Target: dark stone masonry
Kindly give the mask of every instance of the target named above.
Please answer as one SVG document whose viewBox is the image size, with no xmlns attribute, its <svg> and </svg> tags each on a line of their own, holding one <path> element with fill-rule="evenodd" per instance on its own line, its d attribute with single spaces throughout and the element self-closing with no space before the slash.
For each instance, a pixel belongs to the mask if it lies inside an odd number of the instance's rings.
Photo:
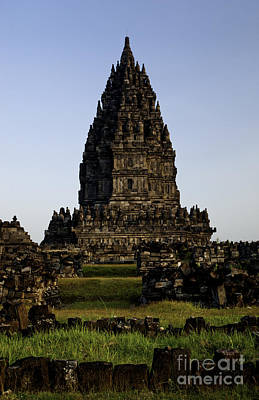
<svg viewBox="0 0 259 400">
<path fill-rule="evenodd" d="M 0 272 L 0 302 L 8 307 L 18 305 L 21 303 L 30 304 L 40 304 L 48 302 L 47 297 L 55 298 L 57 288 L 56 283 L 57 279 L 57 275 L 51 264 L 46 262 L 45 256 L 42 251 L 36 243 L 32 242 L 28 233 L 24 231 L 16 217 L 10 222 L 7 221 L 3 222 L 0 219 L 0 263 L 1 267 Z M 1 312 L 2 316 L 5 312 L 5 306 Z"/>
<path fill-rule="evenodd" d="M 32 242 L 28 234 L 24 230 L 15 216 L 11 222 L 7 221 L 4 222 L 0 221 L 0 303 L 4 306 L 0 311 L 0 330 L 10 330 L 25 329 L 28 324 L 28 318 L 26 314 L 26 305 L 50 305 L 54 307 L 59 307 L 61 303 L 57 282 L 60 277 L 76 277 L 81 276 L 82 272 L 81 267 L 81 258 L 80 251 L 75 250 L 71 251 L 66 249 L 60 250 L 51 250 L 43 251 L 36 243 Z"/>
<path fill-rule="evenodd" d="M 168 299 L 197 302 L 204 305 L 217 307 L 230 306 L 259 305 L 259 242 L 241 242 L 237 243 L 229 242 L 210 242 L 203 247 L 189 241 L 179 243 L 172 241 L 170 242 L 142 242 L 136 249 L 138 270 L 142 277 L 142 296 L 141 300 L 144 304 L 149 301 Z"/>
<path fill-rule="evenodd" d="M 128 37 L 125 37 L 125 44 L 120 61 L 113 67 L 105 89 L 98 104 L 96 117 L 90 127 L 80 168 L 79 210 L 75 209 L 73 215 L 66 209 L 62 208 L 59 213 L 54 212 L 42 245 L 46 247 L 60 247 L 70 245 L 75 245 L 83 249 L 89 261 L 129 261 L 134 259 L 134 247 L 142 240 L 192 240 L 199 244 L 206 244 L 215 230 L 211 228 L 206 208 L 202 212 L 197 206 L 188 211 L 180 205 L 180 194 L 176 184 L 175 152 L 172 146 L 168 129 L 161 116 L 160 107 L 144 66 L 140 68 L 139 64 L 135 62 L 130 46 Z"/>
</svg>

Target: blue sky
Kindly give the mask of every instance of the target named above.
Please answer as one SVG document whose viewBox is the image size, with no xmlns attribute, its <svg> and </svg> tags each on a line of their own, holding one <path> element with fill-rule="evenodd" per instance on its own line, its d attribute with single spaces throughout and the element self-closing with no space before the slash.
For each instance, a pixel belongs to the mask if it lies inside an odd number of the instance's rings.
<svg viewBox="0 0 259 400">
<path fill-rule="evenodd" d="M 218 227 L 214 238 L 236 240 L 259 240 L 258 228 L 259 216 L 259 163 L 258 159 L 259 145 L 259 1 L 255 0 L 158 0 L 105 1 L 69 0 L 0 0 L 0 136 L 1 140 L 0 173 L 1 190 L 0 203 L 0 218 L 8 221 L 15 214 L 35 241 L 41 241 L 53 211 L 63 206 L 77 207 L 77 194 L 79 187 L 78 170 L 89 127 L 95 115 L 97 103 L 104 89 L 111 67 L 120 57 L 126 34 L 130 37 L 131 45 L 136 61 L 143 62 L 159 101 L 164 122 L 168 124 L 176 154 L 177 180 L 182 205 L 188 207 L 197 204 L 202 208 L 207 207 L 212 225 Z"/>
</svg>

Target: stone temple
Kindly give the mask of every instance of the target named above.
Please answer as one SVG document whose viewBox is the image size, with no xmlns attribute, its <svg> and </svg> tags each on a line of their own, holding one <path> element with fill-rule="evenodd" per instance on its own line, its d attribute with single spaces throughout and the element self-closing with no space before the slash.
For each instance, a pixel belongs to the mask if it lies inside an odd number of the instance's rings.
<svg viewBox="0 0 259 400">
<path fill-rule="evenodd" d="M 180 205 L 180 194 L 176 184 L 175 152 L 172 146 L 168 129 L 162 118 L 159 105 L 144 66 L 140 67 L 134 59 L 127 36 L 120 60 L 115 67 L 113 66 L 104 91 L 98 104 L 96 117 L 90 127 L 80 168 L 79 210 L 75 209 L 72 217 L 69 210 L 61 209 L 59 213 L 54 212 L 42 245 L 51 247 L 74 246 L 82 249 L 91 261 L 126 261 L 133 260 L 136 246 L 142 241 L 188 241 L 199 244 L 205 244 L 209 241 L 214 230 L 210 226 L 207 210 L 202 211 L 196 206 L 189 211 Z"/>
</svg>

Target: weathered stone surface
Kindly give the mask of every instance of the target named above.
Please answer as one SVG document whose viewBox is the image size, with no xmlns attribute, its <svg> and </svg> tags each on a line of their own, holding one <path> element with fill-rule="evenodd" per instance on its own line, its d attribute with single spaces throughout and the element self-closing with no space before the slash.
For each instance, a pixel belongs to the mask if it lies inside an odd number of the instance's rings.
<svg viewBox="0 0 259 400">
<path fill-rule="evenodd" d="M 244 372 L 242 361 L 240 357 L 240 352 L 234 349 L 220 349 L 215 351 L 214 356 L 213 358 L 216 364 L 216 366 L 215 371 L 221 374 L 224 379 L 225 376 L 229 376 L 233 378 L 237 376 L 241 376 L 245 373 Z"/>
<path fill-rule="evenodd" d="M 20 329 L 26 329 L 27 321 L 27 317 L 24 306 L 28 304 L 43 304 L 48 302 L 52 304 L 52 299 L 56 305 L 61 301 L 57 298 L 56 291 L 57 272 L 46 262 L 46 258 L 42 251 L 37 244 L 32 242 L 29 236 L 20 225 L 15 216 L 12 222 L 4 221 L 3 223 L 0 219 L 0 261 L 1 265 L 0 278 L 0 304 L 8 304 L 9 308 L 6 314 L 7 307 L 2 310 L 0 314 L 0 322 L 10 319 L 11 313 L 13 320 L 19 321 Z M 11 306 L 16 307 L 13 312 L 10 308 Z M 51 296 L 54 290 L 56 296 Z"/>
<path fill-rule="evenodd" d="M 7 359 L 0 359 L 0 394 L 2 394 L 5 390 L 6 370 L 9 364 Z"/>
<path fill-rule="evenodd" d="M 50 364 L 50 368 L 51 386 L 52 390 L 56 392 L 74 392 L 78 391 L 78 378 L 77 374 L 78 362 L 75 360 L 53 360 Z"/>
<path fill-rule="evenodd" d="M 47 305 L 35 305 L 30 308 L 28 315 L 29 321 L 30 319 L 31 323 L 35 324 L 39 319 L 44 318 L 49 314 L 50 314 L 51 310 L 49 306 Z"/>
<path fill-rule="evenodd" d="M 24 304 L 23 303 L 18 305 L 17 304 L 16 309 L 17 316 L 19 323 L 19 329 L 22 330 L 27 329 L 28 327 L 28 312 Z"/>
<path fill-rule="evenodd" d="M 174 382 L 181 386 L 185 386 L 185 381 L 184 377 L 187 377 L 190 371 L 190 351 L 186 349 L 180 348 L 173 349 L 171 350 L 172 370 L 172 378 Z"/>
<path fill-rule="evenodd" d="M 82 319 L 78 317 L 74 317 L 76 318 L 68 318 L 68 326 L 69 328 L 73 327 L 82 326 Z"/>
<path fill-rule="evenodd" d="M 206 330 L 207 326 L 205 321 L 203 317 L 192 317 L 187 319 L 184 327 L 184 331 L 188 333 L 192 332 L 190 331 L 195 331 L 199 334 L 202 330 Z"/>
<path fill-rule="evenodd" d="M 146 364 L 122 364 L 114 366 L 113 379 L 113 390 L 117 391 L 143 390 L 148 388 L 148 368 Z"/>
<path fill-rule="evenodd" d="M 16 392 L 23 391 L 32 392 L 47 391 L 50 389 L 49 372 L 49 359 L 42 357 L 30 357 L 19 360 L 6 369 L 6 389 Z"/>
<path fill-rule="evenodd" d="M 256 370 L 255 365 L 251 362 L 246 362 L 248 363 L 244 363 L 243 368 L 243 375 L 244 383 L 247 384 L 256 384 Z"/>
<path fill-rule="evenodd" d="M 254 261 L 259 259 L 259 242 L 247 244 L 239 243 L 239 254 L 238 259 L 235 252 L 236 244 L 211 242 L 205 245 L 199 246 L 195 243 L 191 243 L 187 241 L 180 243 L 173 241 L 168 241 L 163 243 L 143 242 L 138 247 L 139 267 L 139 271 L 142 276 L 142 294 L 141 301 L 144 303 L 151 300 L 160 300 L 165 298 L 203 303 L 203 304 L 220 308 L 227 305 L 234 306 L 232 305 L 240 306 L 259 303 L 259 276 L 252 267 Z M 246 261 L 251 268 L 247 266 L 245 271 L 240 274 L 240 269 L 230 268 L 233 263 L 233 258 L 235 253 L 234 263 L 242 263 L 241 255 L 243 250 L 248 257 Z"/>
<path fill-rule="evenodd" d="M 215 351 L 214 358 L 215 362 L 217 362 L 222 359 L 229 360 L 239 360 L 240 356 L 240 352 L 234 349 L 219 349 Z"/>
<path fill-rule="evenodd" d="M 169 389 L 172 376 L 173 366 L 172 368 L 171 347 L 165 347 L 164 349 L 156 348 L 154 350 L 153 360 L 152 365 L 150 377 L 150 385 L 151 389 L 165 390 Z"/>
<path fill-rule="evenodd" d="M 78 370 L 78 374 L 79 388 L 81 392 L 98 391 L 108 391 L 112 389 L 112 382 L 113 368 L 112 363 L 104 362 L 85 362 L 80 364 L 79 365 Z"/>
<path fill-rule="evenodd" d="M 183 387 L 186 383 L 185 376 L 186 378 L 190 371 L 190 351 L 185 349 L 179 348 L 174 349 L 170 347 L 166 347 L 163 349 L 158 348 L 154 349 L 154 353 L 152 366 L 150 378 L 150 383 L 151 389 L 165 390 L 169 389 L 173 382 Z"/>
</svg>

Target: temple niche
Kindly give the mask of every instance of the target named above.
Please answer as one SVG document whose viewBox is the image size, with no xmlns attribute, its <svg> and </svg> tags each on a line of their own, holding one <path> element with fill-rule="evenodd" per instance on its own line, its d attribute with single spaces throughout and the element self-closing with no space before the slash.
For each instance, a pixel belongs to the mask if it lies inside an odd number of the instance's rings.
<svg viewBox="0 0 259 400">
<path fill-rule="evenodd" d="M 58 213 L 54 212 L 43 242 L 45 246 L 60 246 L 74 245 L 84 250 L 90 261 L 126 261 L 133 260 L 136 247 L 141 240 L 152 241 L 165 241 L 169 240 L 182 241 L 190 240 L 200 244 L 207 244 L 214 230 L 210 226 L 207 210 L 202 211 L 196 206 L 189 211 L 180 205 L 180 195 L 176 182 L 175 152 L 172 146 L 168 129 L 162 118 L 159 104 L 144 66 L 140 67 L 134 59 L 127 36 L 121 58 L 116 67 L 112 65 L 111 72 L 105 89 L 97 106 L 97 112 L 89 131 L 80 168 L 79 210 L 75 209 L 73 215 L 63 209 Z"/>
</svg>

